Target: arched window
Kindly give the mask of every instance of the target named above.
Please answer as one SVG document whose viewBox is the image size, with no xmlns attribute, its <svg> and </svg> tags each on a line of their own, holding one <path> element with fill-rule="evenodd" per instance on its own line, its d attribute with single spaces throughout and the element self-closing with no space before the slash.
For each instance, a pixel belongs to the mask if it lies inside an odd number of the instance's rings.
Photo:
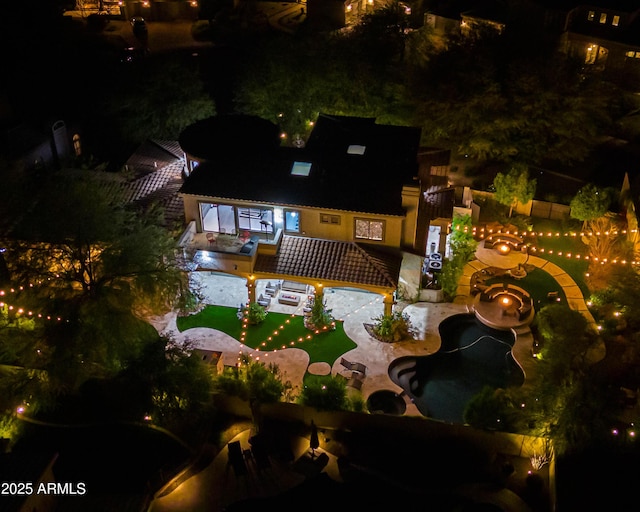
<svg viewBox="0 0 640 512">
<path fill-rule="evenodd" d="M 81 142 L 79 134 L 74 134 L 73 139 L 73 145 L 75 156 L 80 156 L 82 153 Z"/>
</svg>

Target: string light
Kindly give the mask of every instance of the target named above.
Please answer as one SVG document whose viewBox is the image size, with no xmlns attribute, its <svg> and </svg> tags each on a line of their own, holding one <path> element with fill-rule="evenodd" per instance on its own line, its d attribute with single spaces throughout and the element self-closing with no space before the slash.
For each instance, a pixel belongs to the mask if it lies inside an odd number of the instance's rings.
<svg viewBox="0 0 640 512">
<path fill-rule="evenodd" d="M 270 352 L 276 352 L 288 348 L 285 341 L 280 347 L 275 347 L 270 350 L 266 349 L 269 342 L 273 342 L 275 337 L 279 336 L 290 323 L 291 319 L 300 316 L 293 313 L 281 326 L 265 339 L 257 343 L 255 348 L 247 347 L 252 351 L 247 355 L 253 358 L 253 351 L 266 355 Z M 289 346 L 295 346 L 296 344 L 314 340 L 316 336 L 335 328 L 337 322 L 334 320 L 330 326 L 326 326 L 321 329 L 316 329 L 313 332 L 295 339 L 288 340 Z M 382 298 L 378 297 L 367 304 L 361 306 L 352 312 L 345 315 L 345 318 L 379 302 Z M 246 337 L 248 326 L 248 319 L 246 310 L 243 316 L 243 329 L 240 342 L 244 343 Z M 243 353 L 241 350 L 238 360 L 240 360 Z M 344 319 L 339 319 L 338 322 L 344 322 Z"/>
<path fill-rule="evenodd" d="M 567 237 L 576 238 L 577 236 L 584 237 L 601 236 L 603 233 L 599 232 L 549 232 L 545 233 L 541 232 L 519 231 L 499 230 L 488 229 L 484 227 L 473 227 L 473 235 L 480 240 L 496 235 L 505 234 L 515 235 L 524 238 L 528 237 L 549 238 L 554 238 Z M 559 251 L 528 245 L 529 252 L 560 256 L 570 259 L 589 261 L 594 260 L 602 265 L 607 264 L 612 264 L 629 265 L 633 266 L 640 265 L 640 261 L 636 260 L 629 261 L 625 259 L 601 260 L 594 258 L 587 254 Z M 635 233 L 639 230 L 616 230 L 605 232 L 604 235 L 611 236 L 626 235 L 628 233 Z M 461 229 L 458 225 L 457 230 Z M 525 240 L 525 243 L 531 244 Z"/>
</svg>

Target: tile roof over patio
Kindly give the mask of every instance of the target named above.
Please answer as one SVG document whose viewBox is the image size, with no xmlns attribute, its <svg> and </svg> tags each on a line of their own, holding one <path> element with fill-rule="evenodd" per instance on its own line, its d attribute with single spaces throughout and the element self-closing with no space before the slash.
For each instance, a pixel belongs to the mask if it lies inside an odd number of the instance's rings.
<svg viewBox="0 0 640 512">
<path fill-rule="evenodd" d="M 386 290 L 396 290 L 403 256 L 400 251 L 365 244 L 299 237 L 284 236 L 278 253 L 274 255 L 259 254 L 254 267 L 254 272 L 258 275 L 290 276 L 307 280 L 319 280 L 337 286 L 355 286 L 377 291 Z"/>
</svg>

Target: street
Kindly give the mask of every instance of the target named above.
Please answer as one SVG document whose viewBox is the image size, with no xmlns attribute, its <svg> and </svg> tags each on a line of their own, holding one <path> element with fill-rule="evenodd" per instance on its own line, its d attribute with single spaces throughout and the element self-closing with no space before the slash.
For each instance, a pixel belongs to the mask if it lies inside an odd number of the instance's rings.
<svg viewBox="0 0 640 512">
<path fill-rule="evenodd" d="M 211 41 L 197 41 L 192 37 L 193 20 L 157 21 L 147 19 L 148 31 L 147 49 L 153 53 L 160 53 L 173 50 L 206 48 L 214 45 Z M 299 24 L 306 20 L 306 2 L 301 3 L 291 2 L 256 2 L 257 14 L 268 21 L 269 26 L 277 30 L 293 33 Z M 129 20 L 120 20 L 112 19 L 102 33 L 110 40 L 131 47 L 141 47 L 142 43 L 134 35 Z M 68 11 L 65 15 L 77 19 L 85 19 L 87 14 L 79 11 Z"/>
</svg>

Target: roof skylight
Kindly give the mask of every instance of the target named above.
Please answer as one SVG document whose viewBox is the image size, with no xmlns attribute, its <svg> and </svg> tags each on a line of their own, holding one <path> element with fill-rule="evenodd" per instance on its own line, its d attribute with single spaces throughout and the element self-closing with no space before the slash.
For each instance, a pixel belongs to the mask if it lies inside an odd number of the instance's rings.
<svg viewBox="0 0 640 512">
<path fill-rule="evenodd" d="M 291 176 L 303 176 L 308 177 L 310 173 L 312 164 L 309 162 L 302 162 L 294 161 L 291 170 Z"/>
<path fill-rule="evenodd" d="M 349 145 L 348 150 L 347 148 L 347 153 L 353 155 L 364 155 L 366 150 L 366 146 L 352 144 L 354 145 Z"/>
</svg>

